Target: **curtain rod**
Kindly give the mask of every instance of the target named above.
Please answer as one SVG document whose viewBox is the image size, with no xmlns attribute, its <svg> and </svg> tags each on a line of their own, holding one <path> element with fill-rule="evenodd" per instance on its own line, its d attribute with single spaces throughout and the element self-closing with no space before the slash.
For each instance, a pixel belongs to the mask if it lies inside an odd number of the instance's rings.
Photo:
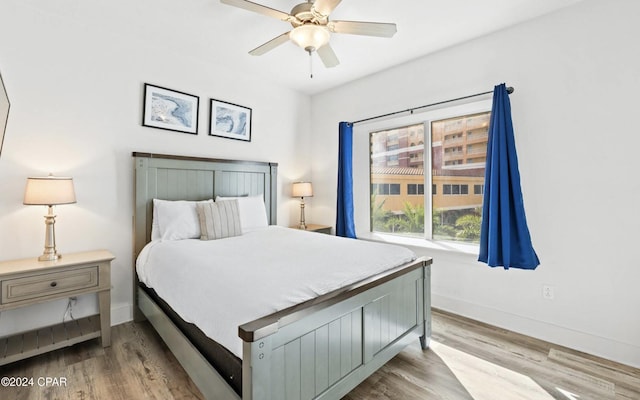
<svg viewBox="0 0 640 400">
<path fill-rule="evenodd" d="M 475 97 L 493 93 L 494 90 L 475 94 L 442 101 L 420 106 L 403 110 L 380 115 L 352 122 L 350 124 L 354 125 L 360 123 L 369 121 L 394 115 L 409 112 L 412 114 L 416 110 L 457 101 Z M 513 93 L 515 89 L 512 87 L 507 87 L 507 93 L 509 94 Z"/>
</svg>

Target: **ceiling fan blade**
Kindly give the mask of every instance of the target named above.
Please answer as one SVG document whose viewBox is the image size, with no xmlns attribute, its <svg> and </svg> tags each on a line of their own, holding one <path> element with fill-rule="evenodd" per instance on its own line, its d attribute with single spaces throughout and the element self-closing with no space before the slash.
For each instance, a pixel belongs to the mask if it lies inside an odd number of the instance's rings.
<svg viewBox="0 0 640 400">
<path fill-rule="evenodd" d="M 291 17 L 288 13 L 267 7 L 250 1 L 244 0 L 220 0 L 221 3 L 240 8 L 275 18 L 285 21 L 289 21 Z"/>
<path fill-rule="evenodd" d="M 317 0 L 313 3 L 312 10 L 324 16 L 328 16 L 340 3 L 343 0 Z"/>
<path fill-rule="evenodd" d="M 339 61 L 336 55 L 329 43 L 317 49 L 318 56 L 319 56 L 326 68 L 330 68 L 339 65 Z"/>
<path fill-rule="evenodd" d="M 396 23 L 390 23 L 368 22 L 352 21 L 331 21 L 326 25 L 330 31 L 335 33 L 348 34 L 373 36 L 384 37 L 392 37 L 397 32 Z"/>
<path fill-rule="evenodd" d="M 286 32 L 250 51 L 249 54 L 256 56 L 262 55 L 288 41 L 290 32 Z"/>
</svg>

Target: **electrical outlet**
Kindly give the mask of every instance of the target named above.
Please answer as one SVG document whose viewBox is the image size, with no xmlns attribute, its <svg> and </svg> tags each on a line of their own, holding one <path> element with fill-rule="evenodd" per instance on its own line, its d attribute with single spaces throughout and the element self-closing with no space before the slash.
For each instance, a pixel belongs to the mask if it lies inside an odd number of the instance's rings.
<svg viewBox="0 0 640 400">
<path fill-rule="evenodd" d="M 555 296 L 554 291 L 554 287 L 552 286 L 547 285 L 543 285 L 542 290 L 542 294 L 543 298 L 549 300 L 553 300 Z"/>
</svg>

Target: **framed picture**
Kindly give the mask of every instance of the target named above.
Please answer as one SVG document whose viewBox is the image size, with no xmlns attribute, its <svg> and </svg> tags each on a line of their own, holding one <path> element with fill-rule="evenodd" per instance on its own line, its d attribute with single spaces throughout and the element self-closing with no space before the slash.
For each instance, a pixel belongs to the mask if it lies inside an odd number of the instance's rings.
<svg viewBox="0 0 640 400">
<path fill-rule="evenodd" d="M 6 127 L 10 108 L 10 104 L 9 100 L 1 75 L 0 76 L 0 152 L 1 154 L 4 137 Z"/>
<path fill-rule="evenodd" d="M 210 99 L 210 126 L 209 135 L 216 136 L 245 141 L 251 141 L 251 119 L 252 109 L 246 107 L 213 99 Z"/>
<path fill-rule="evenodd" d="M 144 89 L 144 98 L 143 121 L 141 125 L 162 129 L 192 134 L 197 134 L 198 128 L 199 97 L 149 84 L 145 84 Z"/>
</svg>

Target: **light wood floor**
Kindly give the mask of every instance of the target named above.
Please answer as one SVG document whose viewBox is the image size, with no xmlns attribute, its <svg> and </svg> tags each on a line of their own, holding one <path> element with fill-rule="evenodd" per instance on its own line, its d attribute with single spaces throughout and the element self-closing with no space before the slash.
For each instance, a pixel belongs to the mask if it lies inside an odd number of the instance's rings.
<svg viewBox="0 0 640 400">
<path fill-rule="evenodd" d="M 618 364 L 442 312 L 434 311 L 432 345 L 428 351 L 422 351 L 417 343 L 413 344 L 346 396 L 343 400 L 409 400 L 413 399 L 480 400 L 508 400 L 512 399 L 541 400 L 565 400 L 640 399 L 640 370 Z M 12 364 L 0 368 L 0 376 L 35 378 L 33 387 L 12 388 L 0 387 L 0 399 L 32 400 L 45 399 L 128 399 L 201 399 L 202 396 L 150 325 L 146 322 L 123 324 L 112 328 L 112 347 L 105 349 L 95 340 Z M 66 386 L 38 387 L 38 377 L 66 378 Z"/>
</svg>

